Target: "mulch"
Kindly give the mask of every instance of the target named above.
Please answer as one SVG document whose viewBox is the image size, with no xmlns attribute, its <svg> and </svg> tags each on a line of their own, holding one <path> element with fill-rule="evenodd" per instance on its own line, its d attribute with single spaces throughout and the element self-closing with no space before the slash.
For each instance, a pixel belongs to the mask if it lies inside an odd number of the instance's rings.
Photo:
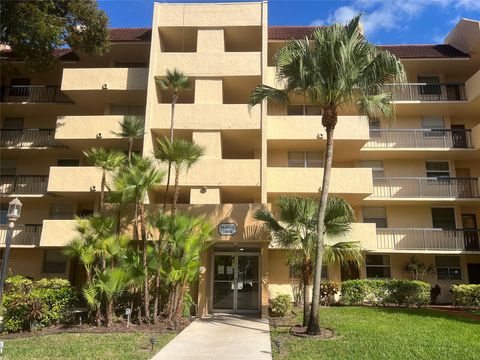
<svg viewBox="0 0 480 360">
<path fill-rule="evenodd" d="M 429 309 L 448 314 L 454 316 L 470 319 L 480 322 L 480 315 L 476 314 L 466 311 L 463 309 L 452 306 L 428 306 Z"/>
<path fill-rule="evenodd" d="M 162 334 L 163 333 L 174 332 L 179 333 L 191 323 L 192 319 L 184 319 L 175 329 L 163 323 L 155 324 L 131 324 L 128 328 L 125 323 L 116 323 L 109 327 L 102 326 L 98 327 L 93 325 L 85 324 L 80 325 L 76 324 L 61 324 L 43 328 L 35 331 L 27 331 L 0 335 L 2 340 L 9 339 L 26 338 L 43 336 L 59 334 L 72 333 L 80 334 L 84 333 L 95 334 L 107 334 L 130 333 L 134 333 L 141 332 Z"/>
<path fill-rule="evenodd" d="M 335 338 L 335 333 L 333 329 L 325 328 L 321 328 L 320 330 L 320 334 L 318 335 L 310 335 L 306 333 L 307 327 L 300 326 L 296 325 L 298 326 L 295 326 L 290 329 L 290 333 L 291 335 L 303 338 L 316 339 L 331 339 Z"/>
</svg>

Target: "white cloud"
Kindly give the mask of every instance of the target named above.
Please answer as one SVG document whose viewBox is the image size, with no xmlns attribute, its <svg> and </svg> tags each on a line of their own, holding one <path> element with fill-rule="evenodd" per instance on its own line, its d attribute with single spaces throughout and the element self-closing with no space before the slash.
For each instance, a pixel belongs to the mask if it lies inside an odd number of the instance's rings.
<svg viewBox="0 0 480 360">
<path fill-rule="evenodd" d="M 334 23 L 345 23 L 359 13 L 363 13 L 362 21 L 366 35 L 372 35 L 381 31 L 401 30 L 408 27 L 408 21 L 421 15 L 429 6 L 435 6 L 444 8 L 451 5 L 458 9 L 471 10 L 480 10 L 480 0 L 352 0 L 348 6 L 342 6 L 336 9 L 325 18 L 314 19 L 311 24 L 312 26 L 319 25 L 326 25 Z M 458 17 L 452 20 L 455 24 L 461 18 Z M 437 34 L 436 40 L 440 39 Z"/>
</svg>

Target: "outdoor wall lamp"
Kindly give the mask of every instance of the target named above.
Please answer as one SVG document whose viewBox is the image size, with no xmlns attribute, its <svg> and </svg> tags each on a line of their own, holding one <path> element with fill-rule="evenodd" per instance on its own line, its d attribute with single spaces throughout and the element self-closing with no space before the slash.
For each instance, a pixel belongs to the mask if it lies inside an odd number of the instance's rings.
<svg viewBox="0 0 480 360">
<path fill-rule="evenodd" d="M 203 186 L 200 190 L 200 194 L 201 193 L 203 194 L 207 192 L 207 186 Z"/>
<path fill-rule="evenodd" d="M 97 139 L 101 139 L 102 137 L 102 133 L 97 133 L 96 137 Z"/>
<path fill-rule="evenodd" d="M 108 85 L 106 83 L 102 85 L 102 90 L 107 90 L 108 89 Z"/>
<path fill-rule="evenodd" d="M 323 134 L 319 133 L 317 135 L 317 139 L 323 139 L 324 138 Z"/>
<path fill-rule="evenodd" d="M 93 192 L 97 191 L 96 190 L 96 186 L 94 185 L 93 185 L 90 187 L 90 191 Z"/>
</svg>

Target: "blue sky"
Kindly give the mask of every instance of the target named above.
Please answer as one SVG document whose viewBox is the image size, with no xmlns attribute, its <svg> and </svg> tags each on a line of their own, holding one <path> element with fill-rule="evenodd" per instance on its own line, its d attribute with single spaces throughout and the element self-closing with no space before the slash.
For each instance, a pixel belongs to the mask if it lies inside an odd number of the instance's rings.
<svg viewBox="0 0 480 360">
<path fill-rule="evenodd" d="M 360 12 L 364 14 L 363 21 L 368 39 L 378 44 L 408 44 L 417 43 L 422 44 L 443 42 L 443 38 L 461 17 L 480 20 L 480 0 L 269 0 L 269 25 L 322 25 L 334 22 L 345 22 Z M 100 7 L 106 11 L 110 18 L 110 26 L 115 27 L 151 27 L 154 0 L 99 0 Z M 194 1 L 184 0 L 180 1 L 173 0 L 164 2 L 213 2 L 200 0 Z M 217 2 L 229 2 L 221 0 Z"/>
</svg>

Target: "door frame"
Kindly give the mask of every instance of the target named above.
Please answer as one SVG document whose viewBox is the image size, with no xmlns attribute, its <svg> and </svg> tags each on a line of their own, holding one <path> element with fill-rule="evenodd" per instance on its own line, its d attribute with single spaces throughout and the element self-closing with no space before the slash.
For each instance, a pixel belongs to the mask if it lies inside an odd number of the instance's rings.
<svg viewBox="0 0 480 360">
<path fill-rule="evenodd" d="M 213 251 L 211 258 L 212 269 L 210 279 L 210 292 L 209 311 L 212 313 L 223 313 L 246 314 L 257 314 L 261 313 L 262 307 L 261 301 L 262 297 L 262 282 L 261 280 L 262 268 L 260 252 L 229 251 Z M 238 256 L 254 256 L 258 258 L 258 300 L 257 298 L 258 309 L 254 310 L 237 310 L 237 297 L 238 291 L 237 287 L 238 281 Z M 213 308 L 213 293 L 214 289 L 215 255 L 234 256 L 234 278 L 233 305 L 233 309 L 219 309 Z"/>
</svg>

